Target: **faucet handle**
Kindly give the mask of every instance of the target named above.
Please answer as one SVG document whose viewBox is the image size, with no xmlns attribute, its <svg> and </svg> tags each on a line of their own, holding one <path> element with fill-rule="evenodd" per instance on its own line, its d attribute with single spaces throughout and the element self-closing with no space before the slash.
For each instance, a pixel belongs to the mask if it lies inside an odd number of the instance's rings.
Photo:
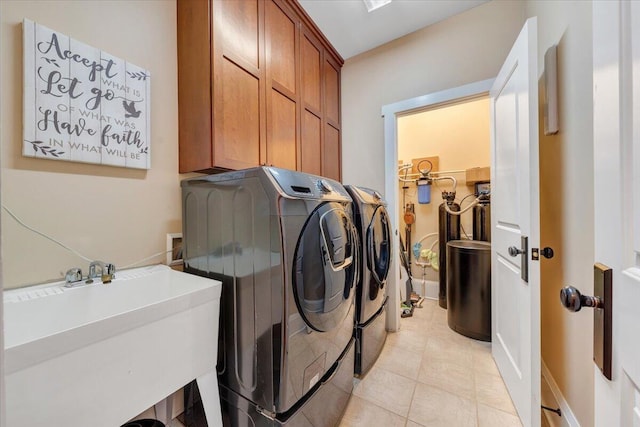
<svg viewBox="0 0 640 427">
<path fill-rule="evenodd" d="M 114 264 L 108 263 L 106 263 L 104 271 L 103 269 L 102 278 L 102 282 L 106 284 L 111 282 L 115 278 L 115 274 L 116 268 Z"/>
<path fill-rule="evenodd" d="M 72 268 L 67 271 L 65 275 L 65 280 L 66 282 L 65 287 L 69 287 L 73 286 L 73 284 L 82 280 L 82 272 L 80 268 Z"/>
<path fill-rule="evenodd" d="M 116 271 L 116 267 L 115 265 L 111 263 L 107 263 L 106 266 L 106 273 L 113 276 L 113 274 L 114 276 Z"/>
</svg>

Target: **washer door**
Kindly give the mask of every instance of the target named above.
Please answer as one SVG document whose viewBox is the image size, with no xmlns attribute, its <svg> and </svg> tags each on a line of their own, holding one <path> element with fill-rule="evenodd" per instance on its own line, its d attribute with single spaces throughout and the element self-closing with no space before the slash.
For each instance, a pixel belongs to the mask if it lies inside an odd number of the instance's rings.
<svg viewBox="0 0 640 427">
<path fill-rule="evenodd" d="M 366 237 L 367 267 L 371 274 L 372 280 L 369 281 L 369 299 L 374 300 L 378 297 L 378 293 L 382 290 L 385 285 L 390 266 L 391 254 L 391 238 L 388 214 L 383 206 L 378 206 L 375 210 L 371 220 L 366 231 Z"/>
<path fill-rule="evenodd" d="M 308 326 L 317 331 L 326 332 L 340 325 L 349 312 L 353 297 L 353 291 L 357 278 L 357 243 L 355 229 L 348 214 L 340 203 L 330 202 L 321 205 L 313 211 L 304 226 L 295 251 L 293 270 L 293 289 L 298 309 Z"/>
</svg>

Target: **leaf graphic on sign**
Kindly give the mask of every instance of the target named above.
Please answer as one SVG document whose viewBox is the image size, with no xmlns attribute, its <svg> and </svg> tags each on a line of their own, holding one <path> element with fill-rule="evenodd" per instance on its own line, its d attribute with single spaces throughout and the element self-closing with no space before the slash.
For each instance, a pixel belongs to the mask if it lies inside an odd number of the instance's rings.
<svg viewBox="0 0 640 427">
<path fill-rule="evenodd" d="M 127 74 L 131 77 L 140 81 L 143 80 L 145 80 L 150 76 L 143 72 L 131 72 L 127 71 Z"/>
<path fill-rule="evenodd" d="M 51 59 L 44 57 L 42 57 L 47 63 L 52 64 L 59 68 L 60 68 L 59 64 L 57 63 L 56 59 Z"/>
<path fill-rule="evenodd" d="M 54 148 L 43 144 L 43 141 L 38 140 L 30 141 L 25 139 L 25 142 L 31 143 L 35 153 L 41 152 L 44 156 L 50 155 L 57 158 L 65 153 Z"/>
</svg>

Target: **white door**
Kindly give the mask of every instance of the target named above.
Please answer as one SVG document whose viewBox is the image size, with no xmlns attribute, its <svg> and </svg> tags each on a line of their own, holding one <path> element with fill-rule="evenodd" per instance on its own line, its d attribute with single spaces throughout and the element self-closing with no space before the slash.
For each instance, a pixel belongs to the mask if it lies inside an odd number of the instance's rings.
<svg viewBox="0 0 640 427">
<path fill-rule="evenodd" d="M 490 92 L 492 121 L 492 262 L 492 353 L 524 426 L 540 426 L 540 357 L 539 262 L 531 260 L 532 248 L 539 248 L 538 106 L 537 59 L 537 19 L 532 17 L 525 24 L 497 77 Z"/>
<path fill-rule="evenodd" d="M 640 426 L 640 167 L 640 1 L 596 1 L 593 6 L 594 120 L 595 261 L 605 264 L 613 270 L 612 300 L 613 304 L 613 348 L 612 381 L 607 380 L 594 365 L 595 426 Z"/>
</svg>

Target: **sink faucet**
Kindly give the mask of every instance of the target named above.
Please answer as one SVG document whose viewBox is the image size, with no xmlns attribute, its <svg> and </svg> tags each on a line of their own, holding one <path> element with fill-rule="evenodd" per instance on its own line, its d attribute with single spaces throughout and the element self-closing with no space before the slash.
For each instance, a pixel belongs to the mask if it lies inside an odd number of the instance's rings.
<svg viewBox="0 0 640 427">
<path fill-rule="evenodd" d="M 89 267 L 88 282 L 91 283 L 94 278 L 100 278 L 102 282 L 106 284 L 111 282 L 114 277 L 115 279 L 115 265 L 110 263 L 105 263 L 101 261 L 92 261 Z"/>
<path fill-rule="evenodd" d="M 69 270 L 68 270 L 65 275 L 65 287 L 72 287 L 80 283 L 82 283 L 82 272 L 80 268 L 73 268 Z"/>
<path fill-rule="evenodd" d="M 88 279 L 92 279 L 100 277 L 104 273 L 106 268 L 106 264 L 104 262 L 100 261 L 92 261 L 89 266 L 89 268 Z M 97 271 L 95 270 L 99 269 L 99 275 Z"/>
<path fill-rule="evenodd" d="M 105 284 L 110 283 L 115 277 L 116 268 L 114 264 L 102 262 L 103 261 L 94 261 L 90 263 L 88 276 L 86 277 L 86 281 L 83 281 L 82 270 L 79 268 L 73 268 L 68 270 L 65 275 L 65 287 L 73 287 L 79 284 L 84 283 L 89 284 L 93 283 L 94 279 L 99 278 Z"/>
</svg>

